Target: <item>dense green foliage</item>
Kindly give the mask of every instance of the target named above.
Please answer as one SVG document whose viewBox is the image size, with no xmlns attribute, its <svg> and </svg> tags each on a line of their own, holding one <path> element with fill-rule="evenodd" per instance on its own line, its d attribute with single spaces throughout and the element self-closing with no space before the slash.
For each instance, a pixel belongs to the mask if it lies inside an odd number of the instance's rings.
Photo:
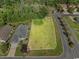
<svg viewBox="0 0 79 59">
<path fill-rule="evenodd" d="M 38 6 L 35 5 L 35 3 L 33 4 L 28 5 L 30 4 L 26 2 L 31 2 L 27 0 L 4 0 L 2 1 L 0 0 L 1 1 L 0 8 L 0 20 L 1 22 L 0 23 L 3 23 L 4 25 L 10 22 L 14 22 L 23 21 L 34 18 L 42 18 L 46 16 L 48 12 L 47 13 L 47 8 L 44 6 L 40 6 L 40 4 L 37 4 Z M 40 9 L 37 9 L 38 8 Z"/>
<path fill-rule="evenodd" d="M 2 43 L 4 42 L 0 43 L 0 55 L 3 56 L 7 55 L 9 51 L 10 45 L 11 47 L 10 43 L 6 43 L 8 42 L 4 43 Z"/>
<path fill-rule="evenodd" d="M 23 21 L 30 19 L 37 18 L 43 18 L 48 14 L 47 10 L 47 6 L 53 6 L 57 7 L 57 4 L 64 3 L 69 4 L 67 3 L 71 4 L 70 3 L 78 4 L 79 2 L 79 0 L 0 0 L 0 25 L 3 24 L 5 25 L 6 24 L 10 22 L 14 22 Z"/>
<path fill-rule="evenodd" d="M 73 13 L 74 12 L 74 8 L 73 7 L 69 7 L 67 11 L 70 13 Z"/>
</svg>

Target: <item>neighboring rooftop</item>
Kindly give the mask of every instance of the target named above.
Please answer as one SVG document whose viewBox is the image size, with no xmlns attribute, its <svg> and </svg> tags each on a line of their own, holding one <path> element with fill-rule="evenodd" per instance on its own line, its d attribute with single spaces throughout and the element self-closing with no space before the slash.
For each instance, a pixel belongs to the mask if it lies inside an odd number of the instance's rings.
<svg viewBox="0 0 79 59">
<path fill-rule="evenodd" d="M 13 40 L 10 42 L 14 43 L 18 43 L 21 39 L 26 39 L 27 34 L 28 35 L 27 31 L 28 27 L 27 25 L 20 24 L 22 25 L 19 25 L 15 31 L 15 34 L 14 32 L 13 36 L 11 40 Z"/>
<path fill-rule="evenodd" d="M 8 25 L 5 26 L 0 29 L 0 41 L 3 41 L 4 42 L 8 40 L 10 31 L 11 31 L 12 27 Z"/>
</svg>

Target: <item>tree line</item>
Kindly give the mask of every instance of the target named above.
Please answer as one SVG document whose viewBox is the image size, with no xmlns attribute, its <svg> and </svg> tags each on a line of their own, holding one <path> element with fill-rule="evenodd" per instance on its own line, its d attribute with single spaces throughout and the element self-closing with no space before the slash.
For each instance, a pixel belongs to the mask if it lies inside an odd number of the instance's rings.
<svg viewBox="0 0 79 59">
<path fill-rule="evenodd" d="M 25 20 L 36 18 L 44 18 L 48 13 L 46 5 L 47 6 L 48 6 L 55 7 L 53 6 L 57 7 L 57 4 L 63 4 L 63 3 L 68 5 L 69 4 L 78 4 L 79 2 L 79 0 L 0 0 L 0 25 L 3 24 L 4 25 L 10 22 L 24 21 Z"/>
</svg>

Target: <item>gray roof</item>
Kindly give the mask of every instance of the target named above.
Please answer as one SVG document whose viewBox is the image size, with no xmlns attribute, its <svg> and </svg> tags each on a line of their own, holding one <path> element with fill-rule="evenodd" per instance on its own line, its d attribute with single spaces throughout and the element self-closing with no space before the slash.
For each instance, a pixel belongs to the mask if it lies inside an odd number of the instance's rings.
<svg viewBox="0 0 79 59">
<path fill-rule="evenodd" d="M 9 34 L 12 28 L 11 26 L 7 25 L 3 27 L 0 29 L 0 36 L 1 40 L 7 41 L 9 37 Z"/>
<path fill-rule="evenodd" d="M 28 26 L 26 25 L 21 25 L 23 24 L 19 25 L 15 31 L 15 32 L 12 37 L 11 41 L 12 43 L 16 43 L 19 42 L 20 39 L 18 38 L 26 38 L 27 34 Z"/>
</svg>

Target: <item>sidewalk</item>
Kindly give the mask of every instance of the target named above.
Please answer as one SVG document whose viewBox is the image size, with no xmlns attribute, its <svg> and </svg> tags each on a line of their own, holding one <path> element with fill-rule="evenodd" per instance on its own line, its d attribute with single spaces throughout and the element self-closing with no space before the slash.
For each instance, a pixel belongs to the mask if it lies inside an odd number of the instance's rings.
<svg viewBox="0 0 79 59">
<path fill-rule="evenodd" d="M 14 57 L 15 55 L 16 49 L 18 44 L 11 44 L 11 47 L 8 55 L 6 56 L 10 57 Z"/>
</svg>

